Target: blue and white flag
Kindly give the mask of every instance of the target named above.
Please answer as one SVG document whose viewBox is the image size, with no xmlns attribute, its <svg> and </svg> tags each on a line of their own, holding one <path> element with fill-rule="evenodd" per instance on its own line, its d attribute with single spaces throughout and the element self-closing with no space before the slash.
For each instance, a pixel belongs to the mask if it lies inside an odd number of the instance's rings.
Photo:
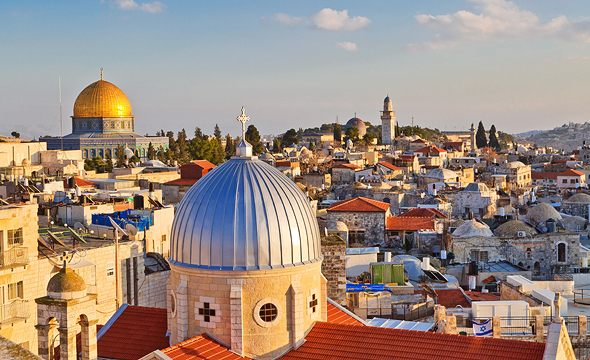
<svg viewBox="0 0 590 360">
<path fill-rule="evenodd" d="M 492 321 L 493 320 L 489 319 L 487 321 L 483 323 L 479 323 L 475 321 L 472 321 L 473 325 L 474 335 L 477 336 L 491 336 L 493 331 L 492 328 Z"/>
</svg>

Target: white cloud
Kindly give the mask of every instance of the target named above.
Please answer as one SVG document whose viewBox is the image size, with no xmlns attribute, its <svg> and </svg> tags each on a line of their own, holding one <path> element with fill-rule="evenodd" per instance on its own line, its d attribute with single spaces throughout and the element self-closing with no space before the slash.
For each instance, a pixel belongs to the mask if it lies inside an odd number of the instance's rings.
<svg viewBox="0 0 590 360">
<path fill-rule="evenodd" d="M 280 23 L 287 26 L 291 26 L 310 23 L 313 28 L 335 31 L 352 31 L 364 28 L 372 22 L 367 17 L 357 16 L 350 17 L 347 10 L 338 11 L 333 9 L 325 8 L 316 13 L 315 13 L 308 17 L 297 17 L 282 13 L 275 14 L 270 18 L 272 21 Z M 261 20 L 265 22 L 268 18 L 262 16 Z"/>
<path fill-rule="evenodd" d="M 358 51 L 358 48 L 356 44 L 351 42 L 337 42 L 336 44 L 335 42 L 335 47 L 338 48 L 348 51 Z"/>
<path fill-rule="evenodd" d="M 590 21 L 586 20 L 574 22 L 570 22 L 565 15 L 559 16 L 546 23 L 542 23 L 537 15 L 529 11 L 521 9 L 511 1 L 501 0 L 467 0 L 477 4 L 476 8 L 482 13 L 477 14 L 464 10 L 444 15 L 433 15 L 419 14 L 414 17 L 419 24 L 424 25 L 437 32 L 436 36 L 421 44 L 409 44 L 409 48 L 424 47 L 434 49 L 442 49 L 454 47 L 461 43 L 496 42 L 525 40 L 546 37 L 557 37 L 571 41 L 590 43 Z"/>
<path fill-rule="evenodd" d="M 272 16 L 272 20 L 276 22 L 278 22 L 288 26 L 293 26 L 301 23 L 307 20 L 303 17 L 295 17 L 287 14 L 281 13 L 277 13 Z"/>
<path fill-rule="evenodd" d="M 338 11 L 333 9 L 325 8 L 316 13 L 311 15 L 310 18 L 314 26 L 320 29 L 331 30 L 338 30 L 351 31 L 360 29 L 368 26 L 371 22 L 368 18 L 359 16 L 350 17 L 347 10 Z"/>
<path fill-rule="evenodd" d="M 147 12 L 152 13 L 159 13 L 167 6 L 158 1 L 146 3 L 139 4 L 133 0 L 114 0 L 110 2 L 119 8 L 119 9 L 127 11 L 128 10 L 138 10 Z M 101 5 L 105 1 L 101 0 Z"/>
</svg>

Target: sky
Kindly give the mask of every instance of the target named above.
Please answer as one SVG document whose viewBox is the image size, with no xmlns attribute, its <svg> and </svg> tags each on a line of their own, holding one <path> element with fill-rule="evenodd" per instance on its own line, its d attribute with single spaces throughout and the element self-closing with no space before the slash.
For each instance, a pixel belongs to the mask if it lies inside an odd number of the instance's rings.
<svg viewBox="0 0 590 360">
<path fill-rule="evenodd" d="M 58 81 L 61 77 L 64 135 L 71 132 L 71 116 L 75 98 L 86 86 L 100 79 L 100 67 L 104 68 L 104 78 L 124 91 L 132 104 L 136 133 L 154 135 L 159 129 L 178 132 L 184 127 L 191 138 L 196 126 L 211 135 L 216 123 L 224 134 L 240 135 L 241 127 L 236 120 L 242 106 L 262 135 L 282 133 L 291 128 L 313 127 L 338 121 L 342 124 L 354 116 L 378 125 L 384 97 L 389 94 L 400 126 L 413 124 L 445 130 L 462 130 L 481 120 L 488 129 L 493 123 L 499 131 L 516 133 L 537 129 L 549 129 L 570 122 L 590 122 L 590 1 L 550 0 L 347 1 L 186 1 L 172 0 L 150 1 L 123 0 L 35 1 L 0 1 L 0 135 L 16 131 L 26 138 L 60 134 L 59 96 Z"/>
</svg>

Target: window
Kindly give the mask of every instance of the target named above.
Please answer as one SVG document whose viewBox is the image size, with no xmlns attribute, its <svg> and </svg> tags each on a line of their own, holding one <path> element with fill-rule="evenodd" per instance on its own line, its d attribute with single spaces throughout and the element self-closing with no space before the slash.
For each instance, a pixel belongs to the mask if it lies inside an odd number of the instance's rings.
<svg viewBox="0 0 590 360">
<path fill-rule="evenodd" d="M 20 282 L 9 284 L 8 285 L 8 300 L 13 300 L 19 298 L 23 298 L 23 281 L 18 281 Z"/>
<path fill-rule="evenodd" d="M 480 251 L 480 261 L 483 262 L 488 262 L 488 251 Z"/>
<path fill-rule="evenodd" d="M 352 244 L 358 243 L 359 244 L 363 244 L 365 239 L 365 232 L 363 231 L 350 231 L 349 234 L 349 243 Z"/>
<path fill-rule="evenodd" d="M 477 249 L 472 249 L 470 252 L 470 261 L 472 261 L 479 262 L 479 250 Z"/>
<path fill-rule="evenodd" d="M 314 313 L 316 312 L 316 308 L 318 304 L 318 299 L 316 298 L 316 294 L 313 294 L 310 303 L 309 301 L 309 306 L 312 310 L 312 313 Z"/>
<path fill-rule="evenodd" d="M 525 258 L 529 260 L 533 259 L 532 258 L 532 252 L 531 248 L 527 248 L 525 254 Z"/>
<path fill-rule="evenodd" d="M 573 184 L 577 183 L 576 182 L 575 179 L 570 179 L 570 183 Z"/>
<path fill-rule="evenodd" d="M 199 311 L 199 315 L 203 316 L 205 322 L 210 322 L 210 318 L 216 316 L 216 312 L 215 309 L 211 309 L 210 307 L 210 303 L 205 302 L 203 305 L 203 308 L 200 308 Z"/>
<path fill-rule="evenodd" d="M 18 228 L 20 229 L 12 230 L 8 230 L 8 245 L 11 246 L 18 245 L 22 245 L 23 243 L 22 228 Z"/>
<path fill-rule="evenodd" d="M 166 234 L 162 235 L 161 241 L 164 242 L 166 241 Z"/>
<path fill-rule="evenodd" d="M 107 262 L 106 267 L 106 274 L 107 278 L 115 276 L 114 275 L 115 271 L 114 266 L 114 262 Z"/>
<path fill-rule="evenodd" d="M 278 313 L 275 305 L 271 303 L 266 303 L 260 308 L 259 315 L 261 319 L 265 322 L 271 322 L 276 318 Z"/>
<path fill-rule="evenodd" d="M 564 243 L 559 243 L 557 246 L 557 261 L 560 262 L 565 262 L 567 261 L 566 250 L 566 244 Z"/>
<path fill-rule="evenodd" d="M 567 179 L 563 179 L 562 182 L 563 184 L 567 184 Z"/>
</svg>

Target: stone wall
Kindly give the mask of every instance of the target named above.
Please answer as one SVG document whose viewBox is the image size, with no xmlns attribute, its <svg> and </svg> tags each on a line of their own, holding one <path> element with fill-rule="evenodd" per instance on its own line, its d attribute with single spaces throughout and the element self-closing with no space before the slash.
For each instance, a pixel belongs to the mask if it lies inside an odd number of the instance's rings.
<svg viewBox="0 0 590 360">
<path fill-rule="evenodd" d="M 530 307 L 537 307 L 544 306 L 543 302 L 535 298 L 530 295 L 523 293 L 516 287 L 503 281 L 499 285 L 500 293 L 500 300 L 505 301 L 524 301 L 528 303 Z"/>
<path fill-rule="evenodd" d="M 385 222 L 386 212 L 348 212 L 328 211 L 327 218 L 328 223 L 337 221 L 341 221 L 346 224 L 349 230 L 349 247 L 369 246 L 385 241 Z M 351 243 L 351 231 L 364 231 L 364 243 Z"/>
<path fill-rule="evenodd" d="M 578 216 L 588 219 L 588 209 L 590 205 L 590 204 L 586 203 L 577 203 L 564 201 L 561 205 L 561 212 L 562 212 L 569 215 Z"/>
<path fill-rule="evenodd" d="M 452 215 L 455 217 L 465 217 L 468 213 L 466 210 L 467 208 L 477 216 L 482 218 L 493 217 L 496 210 L 496 204 L 497 196 L 495 191 L 480 192 L 464 191 L 460 191 L 457 195 L 457 200 L 453 207 L 453 211 Z"/>
<path fill-rule="evenodd" d="M 327 281 L 327 296 L 338 303 L 343 304 L 346 300 L 346 244 L 343 240 L 336 236 L 331 236 L 322 240 L 321 248 L 324 258 L 321 269 L 322 273 Z"/>
<path fill-rule="evenodd" d="M 146 301 L 144 306 L 150 307 L 161 308 L 167 308 L 167 294 L 166 283 L 170 276 L 170 270 L 162 271 L 149 274 L 145 276 L 145 284 L 144 284 L 146 296 Z"/>
<path fill-rule="evenodd" d="M 579 245 L 579 236 L 576 232 L 560 231 L 560 232 L 540 234 L 533 237 L 518 238 L 502 237 L 487 237 L 453 238 L 453 251 L 456 257 L 455 262 L 469 262 L 471 250 L 487 251 L 489 261 L 498 258 L 505 259 L 526 269 L 533 271 L 533 276 L 548 278 L 554 274 L 567 272 L 573 267 L 579 267 L 580 262 Z M 566 262 L 558 262 L 557 246 L 561 243 L 566 243 Z"/>
</svg>

